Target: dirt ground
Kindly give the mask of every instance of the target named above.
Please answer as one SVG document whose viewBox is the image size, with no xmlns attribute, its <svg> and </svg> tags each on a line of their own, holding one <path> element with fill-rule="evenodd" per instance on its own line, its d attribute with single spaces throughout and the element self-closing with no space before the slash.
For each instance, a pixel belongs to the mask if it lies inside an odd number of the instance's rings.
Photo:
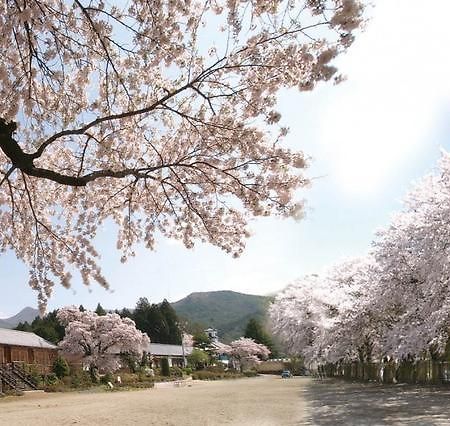
<svg viewBox="0 0 450 426">
<path fill-rule="evenodd" d="M 302 382 L 302 398 L 308 408 L 303 419 L 299 424 L 304 425 L 336 426 L 340 425 L 351 426 L 439 426 L 450 426 L 450 386 L 442 386 L 386 385 L 365 383 L 350 383 L 339 380 L 320 380 Z"/>
<path fill-rule="evenodd" d="M 287 426 L 294 425 L 353 426 L 410 425 L 419 426 L 450 425 L 450 387 L 424 387 L 408 385 L 398 385 L 386 386 L 374 384 L 350 383 L 328 380 L 320 381 L 305 377 L 288 379 L 271 376 L 214 382 L 192 382 L 192 386 L 176 387 L 170 384 L 147 390 L 97 393 L 88 392 L 57 394 L 33 393 L 20 397 L 10 397 L 0 400 L 0 425 L 16 426 L 102 425 L 153 425 L 202 426 L 228 425 L 245 426 Z"/>
<path fill-rule="evenodd" d="M 21 425 L 32 426 L 74 425 L 187 425 L 204 426 L 209 425 L 270 426 L 303 424 L 305 406 L 300 396 L 305 378 L 283 379 L 278 377 L 264 376 L 263 377 L 211 382 L 192 382 L 191 386 L 176 387 L 170 386 L 146 390 L 100 393 L 91 393 L 87 392 L 54 394 L 42 393 L 33 393 L 20 397 L 9 397 L 0 401 L 0 425 L 17 426 Z"/>
</svg>

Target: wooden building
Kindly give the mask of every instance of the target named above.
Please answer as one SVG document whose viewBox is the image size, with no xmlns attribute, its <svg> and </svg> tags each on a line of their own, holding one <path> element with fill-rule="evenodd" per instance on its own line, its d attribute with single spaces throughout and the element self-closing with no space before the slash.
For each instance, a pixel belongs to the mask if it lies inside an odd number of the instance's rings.
<svg viewBox="0 0 450 426">
<path fill-rule="evenodd" d="M 193 348 L 188 346 L 165 344 L 154 343 L 150 343 L 148 347 L 146 348 L 146 352 L 152 356 L 152 364 L 156 367 L 160 367 L 161 359 L 164 358 L 168 358 L 169 366 L 175 366 L 182 367 L 186 365 L 186 359 L 192 352 Z"/>
<path fill-rule="evenodd" d="M 42 372 L 49 372 L 58 353 L 58 347 L 33 333 L 6 329 L 0 328 L 0 365 L 14 363 L 33 364 Z"/>
</svg>

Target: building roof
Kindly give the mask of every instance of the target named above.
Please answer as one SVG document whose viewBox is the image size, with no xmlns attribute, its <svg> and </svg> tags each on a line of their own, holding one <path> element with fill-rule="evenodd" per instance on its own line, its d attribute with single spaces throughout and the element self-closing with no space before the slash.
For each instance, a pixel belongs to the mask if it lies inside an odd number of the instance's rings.
<svg viewBox="0 0 450 426">
<path fill-rule="evenodd" d="M 34 333 L 0 328 L 0 345 L 10 345 L 19 346 L 40 348 L 49 349 L 57 349 L 57 347 Z"/>
<path fill-rule="evenodd" d="M 180 345 L 163 344 L 155 343 L 150 343 L 147 350 L 151 355 L 160 356 L 178 356 L 183 357 L 183 347 Z M 187 356 L 192 353 L 192 347 L 184 346 L 184 355 Z"/>
</svg>

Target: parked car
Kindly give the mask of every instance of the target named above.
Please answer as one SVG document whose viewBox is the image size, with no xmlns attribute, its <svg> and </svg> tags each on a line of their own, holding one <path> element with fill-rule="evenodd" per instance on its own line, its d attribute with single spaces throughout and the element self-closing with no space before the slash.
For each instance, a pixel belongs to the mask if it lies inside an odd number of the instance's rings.
<svg viewBox="0 0 450 426">
<path fill-rule="evenodd" d="M 292 374 L 291 374 L 290 370 L 283 370 L 281 374 L 281 378 L 292 378 Z"/>
</svg>

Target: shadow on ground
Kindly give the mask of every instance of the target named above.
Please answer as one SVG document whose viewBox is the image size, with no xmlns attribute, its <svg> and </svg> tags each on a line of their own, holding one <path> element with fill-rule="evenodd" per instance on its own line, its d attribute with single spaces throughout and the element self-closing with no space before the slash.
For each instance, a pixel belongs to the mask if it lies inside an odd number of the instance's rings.
<svg viewBox="0 0 450 426">
<path fill-rule="evenodd" d="M 368 425 L 450 425 L 450 387 L 421 387 L 409 385 L 388 385 L 353 383 L 330 380 L 315 380 L 304 388 L 302 397 L 307 401 L 309 408 L 305 425 L 355 425 L 359 426 Z"/>
</svg>

